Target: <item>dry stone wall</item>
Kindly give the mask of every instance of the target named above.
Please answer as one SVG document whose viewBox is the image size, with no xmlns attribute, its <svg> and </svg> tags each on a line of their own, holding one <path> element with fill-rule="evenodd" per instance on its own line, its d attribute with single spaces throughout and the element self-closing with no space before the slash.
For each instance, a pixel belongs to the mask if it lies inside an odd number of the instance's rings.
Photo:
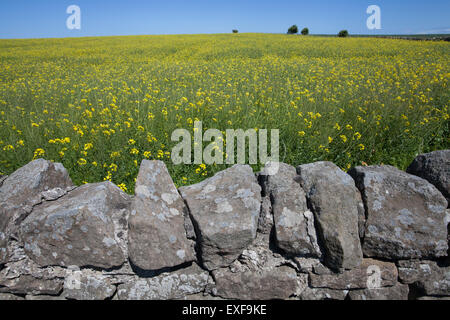
<svg viewBox="0 0 450 320">
<path fill-rule="evenodd" d="M 142 161 L 133 197 L 124 193 L 110 181 L 74 187 L 66 170 L 62 165 L 43 160 L 35 160 L 7 177 L 0 177 L 0 300 L 91 300 L 230 299 L 365 300 L 450 299 L 450 272 L 449 239 L 450 149 L 418 156 L 405 173 L 391 166 L 356 167 L 346 173 L 332 163 L 320 162 L 293 167 L 280 162 L 277 175 L 266 175 L 264 170 L 255 174 L 249 166 L 236 165 L 198 184 L 176 189 L 163 161 Z"/>
</svg>

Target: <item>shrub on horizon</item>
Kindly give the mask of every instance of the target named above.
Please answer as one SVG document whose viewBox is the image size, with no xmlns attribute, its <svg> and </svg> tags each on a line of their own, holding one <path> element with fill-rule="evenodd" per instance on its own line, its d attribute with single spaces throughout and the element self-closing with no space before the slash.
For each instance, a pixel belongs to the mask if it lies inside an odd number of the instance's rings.
<svg viewBox="0 0 450 320">
<path fill-rule="evenodd" d="M 287 33 L 290 34 L 296 34 L 298 33 L 298 29 L 297 25 L 294 25 L 289 28 Z"/>
</svg>

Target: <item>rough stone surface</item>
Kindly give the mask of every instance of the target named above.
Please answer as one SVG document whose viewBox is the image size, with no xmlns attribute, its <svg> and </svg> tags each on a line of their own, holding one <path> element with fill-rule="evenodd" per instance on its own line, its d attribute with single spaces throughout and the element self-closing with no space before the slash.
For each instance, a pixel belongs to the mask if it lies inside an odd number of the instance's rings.
<svg viewBox="0 0 450 320">
<path fill-rule="evenodd" d="M 275 231 L 276 242 L 278 246 L 288 254 L 315 257 L 321 257 L 321 252 L 318 244 L 314 221 L 314 214 L 308 209 L 305 192 L 300 185 L 295 179 L 297 175 L 295 168 L 283 163 L 278 163 L 279 171 L 274 175 L 267 175 L 264 188 L 265 194 L 269 195 L 272 203 Z"/>
<path fill-rule="evenodd" d="M 152 278 L 131 278 L 125 283 L 118 286 L 117 294 L 119 300 L 165 300 L 180 299 L 186 296 L 203 292 L 208 281 L 208 272 L 204 271 L 198 265 L 194 264 L 190 267 L 170 273 L 166 273 Z"/>
<path fill-rule="evenodd" d="M 111 281 L 110 277 L 104 275 L 98 272 L 90 270 L 76 271 L 69 271 L 69 275 L 65 277 L 64 290 L 61 297 L 76 300 L 104 300 L 113 296 L 116 291 L 116 288 Z"/>
<path fill-rule="evenodd" d="M 375 280 L 379 276 L 379 280 L 378 287 L 394 286 L 397 282 L 398 273 L 396 266 L 392 263 L 379 261 L 371 259 L 364 259 L 361 265 L 354 269 L 338 274 L 324 274 L 320 275 L 314 274 L 310 274 L 310 286 L 314 288 L 327 288 L 336 290 L 365 289 L 371 286 L 371 279 Z"/>
<path fill-rule="evenodd" d="M 429 258 L 445 256 L 448 248 L 447 239 L 447 229 L 444 224 L 445 212 L 447 201 L 436 188 L 425 180 L 408 174 L 390 166 L 373 166 L 371 167 L 360 167 L 354 168 L 350 172 L 362 194 L 367 212 L 367 218 L 363 249 L 364 254 L 369 257 L 376 257 L 395 260 L 417 258 Z"/>
<path fill-rule="evenodd" d="M 450 204 L 450 150 L 443 150 L 420 155 L 411 163 L 407 170 L 408 173 L 418 176 L 426 180 L 435 186 L 439 190 L 440 190 Z"/>
<path fill-rule="evenodd" d="M 56 265 L 63 266 L 89 266 L 103 268 L 110 268 L 122 265 L 126 259 L 126 228 L 130 202 L 129 197 L 109 181 L 102 183 L 85 185 L 74 190 L 64 197 L 52 202 L 47 202 L 37 207 L 33 211 L 21 225 L 21 237 L 23 241 L 25 252 L 37 263 L 42 266 Z"/>
<path fill-rule="evenodd" d="M 51 189 L 59 188 L 61 193 L 65 193 L 65 190 L 74 187 L 67 171 L 61 164 L 40 159 L 34 161 L 19 169 L 2 181 L 0 189 L 0 264 L 7 261 L 7 243 L 10 237 L 16 237 L 17 227 L 23 219 L 25 219 L 34 206 L 42 202 L 45 197 L 43 193 L 49 193 Z"/>
<path fill-rule="evenodd" d="M 274 223 L 273 213 L 272 208 L 272 204 L 269 196 L 264 196 L 262 199 L 261 207 L 261 211 L 259 216 L 258 225 L 258 232 L 262 233 L 263 234 L 269 234 L 272 230 Z"/>
<path fill-rule="evenodd" d="M 25 300 L 36 301 L 60 301 L 67 300 L 63 297 L 59 296 L 41 295 L 26 295 Z"/>
<path fill-rule="evenodd" d="M 347 296 L 348 292 L 348 290 L 336 290 L 325 288 L 309 288 L 309 287 L 304 290 L 301 293 L 299 297 L 300 300 L 314 301 L 319 300 L 345 300 Z"/>
<path fill-rule="evenodd" d="M 216 282 L 216 289 L 215 294 L 223 298 L 230 299 L 255 300 L 286 299 L 297 292 L 297 285 L 296 281 L 297 275 L 294 269 L 286 266 L 280 266 L 269 271 L 255 272 L 250 271 L 233 273 L 228 269 L 221 269 L 213 271 L 213 276 Z"/>
<path fill-rule="evenodd" d="M 59 294 L 62 290 L 63 286 L 63 281 L 60 279 L 37 279 L 31 276 L 27 275 L 23 275 L 19 277 L 9 280 L 0 280 L 0 292 L 18 294 L 25 294 L 30 293 L 34 295 L 55 295 Z"/>
<path fill-rule="evenodd" d="M 398 266 L 399 278 L 402 283 L 409 284 L 413 284 L 427 295 L 432 296 L 450 296 L 450 265 L 448 261 L 442 266 L 438 265 L 438 263 L 434 261 L 405 260 L 398 262 Z"/>
<path fill-rule="evenodd" d="M 351 172 L 354 180 L 330 163 L 323 162 L 298 167 L 298 174 L 288 165 L 278 164 L 279 171 L 273 175 L 259 173 L 256 178 L 249 166 L 234 166 L 199 184 L 181 189 L 182 196 L 178 193 L 163 163 L 156 161 L 144 161 L 137 180 L 136 201 L 110 182 L 73 187 L 64 167 L 39 159 L 6 178 L 0 177 L 1 212 L 0 223 L 0 300 L 60 300 L 148 300 L 152 299 L 201 300 L 225 299 L 352 300 L 450 300 L 450 257 L 447 250 L 449 237 L 450 210 L 446 200 L 434 186 L 422 178 L 388 167 L 354 168 Z M 173 258 L 184 244 L 191 250 L 191 258 Z M 361 258 L 360 240 L 365 245 L 366 259 Z M 128 223 L 133 208 L 136 220 Z M 305 216 L 309 209 L 314 217 Z"/>
<path fill-rule="evenodd" d="M 428 296 L 425 296 L 417 298 L 417 300 L 426 301 L 449 301 L 450 299 L 450 297 L 438 297 Z"/>
<path fill-rule="evenodd" d="M 181 198 L 168 172 L 164 162 L 144 160 L 141 165 L 136 185 L 132 212 L 129 219 L 129 229 L 128 236 L 129 256 L 133 264 L 144 270 L 155 270 L 180 265 L 194 260 L 193 248 L 186 235 L 184 213 L 186 209 L 184 202 Z"/>
<path fill-rule="evenodd" d="M 408 300 L 409 289 L 408 285 L 398 283 L 395 286 L 372 289 L 353 290 L 349 292 L 348 296 L 349 296 L 350 300 Z"/>
<path fill-rule="evenodd" d="M 208 269 L 212 270 L 230 265 L 255 238 L 256 234 L 261 204 L 261 189 L 250 166 L 236 165 L 196 185 L 180 188 L 181 195 L 188 205 L 197 234 L 197 240 L 200 246 L 200 253 L 203 265 Z"/>
<path fill-rule="evenodd" d="M 5 293 L 0 293 L 0 301 L 16 301 L 23 300 L 25 299 L 21 297 L 16 295 Z"/>
<path fill-rule="evenodd" d="M 299 175 L 299 180 L 305 192 L 316 220 L 319 226 L 320 239 L 325 250 L 325 261 L 326 265 L 337 270 L 340 269 L 351 269 L 357 267 L 361 263 L 362 257 L 361 245 L 359 237 L 358 221 L 359 207 L 361 206 L 360 195 L 351 177 L 334 164 L 329 162 L 318 162 L 297 167 L 297 171 Z"/>
</svg>

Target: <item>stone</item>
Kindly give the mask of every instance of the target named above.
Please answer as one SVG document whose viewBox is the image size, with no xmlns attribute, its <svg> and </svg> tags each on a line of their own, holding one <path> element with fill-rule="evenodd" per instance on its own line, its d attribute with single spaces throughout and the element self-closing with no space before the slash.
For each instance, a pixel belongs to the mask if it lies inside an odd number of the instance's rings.
<svg viewBox="0 0 450 320">
<path fill-rule="evenodd" d="M 113 296 L 116 291 L 116 287 L 112 283 L 110 277 L 106 276 L 99 272 L 91 270 L 86 269 L 78 271 L 79 270 L 68 271 L 68 274 L 65 279 L 64 290 L 61 296 L 64 298 L 75 300 L 104 300 Z"/>
<path fill-rule="evenodd" d="M 1 187 L 3 183 L 8 177 L 7 175 L 0 175 L 0 187 Z"/>
<path fill-rule="evenodd" d="M 285 253 L 296 256 L 321 257 L 321 251 L 318 244 L 313 213 L 308 209 L 305 192 L 300 185 L 295 179 L 297 175 L 295 168 L 283 163 L 279 163 L 277 173 L 273 175 L 267 175 L 264 189 L 266 194 L 269 195 L 272 203 L 276 242 L 278 247 L 282 249 Z"/>
<path fill-rule="evenodd" d="M 272 204 L 269 196 L 262 197 L 261 210 L 258 221 L 258 227 L 257 231 L 260 233 L 265 234 L 270 234 L 273 228 L 274 222 L 272 207 Z"/>
<path fill-rule="evenodd" d="M 194 260 L 193 248 L 186 235 L 184 213 L 187 209 L 173 182 L 163 161 L 152 161 L 144 160 L 141 165 L 136 185 L 132 212 L 129 219 L 128 246 L 129 256 L 133 264 L 144 270 L 155 270 L 177 266 Z"/>
<path fill-rule="evenodd" d="M 409 287 L 410 286 L 398 283 L 391 287 L 387 287 L 371 289 L 354 290 L 350 291 L 348 295 L 351 300 L 397 300 L 397 301 L 402 300 L 408 300 L 409 291 Z"/>
<path fill-rule="evenodd" d="M 5 293 L 0 293 L 0 301 L 15 301 L 24 300 L 24 298 L 16 295 Z"/>
<path fill-rule="evenodd" d="M 347 296 L 348 292 L 348 290 L 336 290 L 325 288 L 311 288 L 307 287 L 300 295 L 298 299 L 308 301 L 331 300 L 345 300 Z"/>
<path fill-rule="evenodd" d="M 42 268 L 33 261 L 27 257 L 24 257 L 23 259 L 12 262 L 7 263 L 4 269 L 0 271 L 0 282 L 2 282 L 16 279 L 22 276 L 28 276 L 36 279 L 51 280 L 56 278 L 63 279 L 66 275 L 66 269 L 58 266 L 53 266 Z"/>
<path fill-rule="evenodd" d="M 21 236 L 26 254 L 34 261 L 41 266 L 47 266 L 54 265 L 66 267 L 71 266 L 86 267 L 94 267 L 107 269 L 120 266 L 126 261 L 126 233 L 130 202 L 130 198 L 111 182 L 107 181 L 102 183 L 84 185 L 72 191 L 64 197 L 52 202 L 48 202 L 36 207 L 33 211 L 23 222 L 21 226 Z"/>
<path fill-rule="evenodd" d="M 420 155 L 415 158 L 415 159 L 407 169 L 408 173 L 418 176 L 426 180 L 435 186 L 446 198 L 450 206 L 450 150 L 442 150 Z"/>
<path fill-rule="evenodd" d="M 404 260 L 398 262 L 398 268 L 399 278 L 402 283 L 409 284 L 414 284 L 415 287 L 423 291 L 426 295 L 433 296 L 450 296 L 450 265 L 448 262 L 441 266 L 435 261 Z"/>
<path fill-rule="evenodd" d="M 295 269 L 285 266 L 280 266 L 269 271 L 253 272 L 250 271 L 233 273 L 228 269 L 221 269 L 213 271 L 213 276 L 216 283 L 214 294 L 225 299 L 258 300 L 287 299 L 298 291 L 298 286 L 296 281 L 297 275 Z"/>
<path fill-rule="evenodd" d="M 26 295 L 25 300 L 38 301 L 61 301 L 66 300 L 64 297 L 60 296 L 40 295 Z"/>
<path fill-rule="evenodd" d="M 0 280 L 0 293 L 24 294 L 43 295 L 57 295 L 62 291 L 63 287 L 63 281 L 60 279 L 38 279 L 33 277 L 29 275 L 23 275 L 13 279 L 7 280 Z"/>
<path fill-rule="evenodd" d="M 297 172 L 299 176 L 299 181 L 304 189 L 312 211 L 319 228 L 318 231 L 325 255 L 324 263 L 329 267 L 335 270 L 350 269 L 357 267 L 361 264 L 362 259 L 362 255 L 358 224 L 361 204 L 361 198 L 352 178 L 331 162 L 319 162 L 315 163 L 297 166 Z"/>
<path fill-rule="evenodd" d="M 420 297 L 415 300 L 428 301 L 449 301 L 450 299 L 450 297 L 438 297 L 426 296 L 422 296 L 424 297 Z"/>
<path fill-rule="evenodd" d="M 433 258 L 445 256 L 448 248 L 447 239 L 447 229 L 444 223 L 445 213 L 447 206 L 447 201 L 436 188 L 424 179 L 408 174 L 390 166 L 374 166 L 370 167 L 355 167 L 350 172 L 362 194 L 367 210 L 367 217 L 363 251 L 366 256 L 394 260 L 420 258 Z"/>
<path fill-rule="evenodd" d="M 200 256 L 204 267 L 210 270 L 228 266 L 237 259 L 244 249 L 255 239 L 256 235 L 261 204 L 261 189 L 250 166 L 244 165 L 235 165 L 196 185 L 181 187 L 179 190 L 189 209 L 192 221 L 196 230 Z"/>
<path fill-rule="evenodd" d="M 371 259 L 364 259 L 360 266 L 351 270 L 345 271 L 339 274 L 324 274 L 320 275 L 314 274 L 310 274 L 310 287 L 317 288 L 327 288 L 337 290 L 342 290 L 361 289 L 372 288 L 372 283 L 376 284 L 378 289 L 379 287 L 394 286 L 397 282 L 398 272 L 394 263 L 378 261 Z"/>
<path fill-rule="evenodd" d="M 60 188 L 62 193 L 74 187 L 66 169 L 59 163 L 55 163 L 41 159 L 38 159 L 17 170 L 1 182 L 0 191 L 0 264 L 7 262 L 7 258 L 8 254 L 6 249 L 10 237 L 17 237 L 18 226 L 27 216 L 31 211 L 34 206 L 42 202 L 45 193 L 55 188 Z"/>
<path fill-rule="evenodd" d="M 194 263 L 190 267 L 169 273 L 165 273 L 155 277 L 149 278 L 141 278 L 135 277 L 118 286 L 117 294 L 118 300 L 167 300 L 182 299 L 187 296 L 203 292 L 207 284 L 209 275 L 197 265 Z"/>
</svg>

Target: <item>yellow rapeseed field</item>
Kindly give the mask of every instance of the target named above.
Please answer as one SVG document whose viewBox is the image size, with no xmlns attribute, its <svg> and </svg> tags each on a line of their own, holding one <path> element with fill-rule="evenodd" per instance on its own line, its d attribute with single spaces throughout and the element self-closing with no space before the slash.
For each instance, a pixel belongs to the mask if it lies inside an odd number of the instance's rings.
<svg viewBox="0 0 450 320">
<path fill-rule="evenodd" d="M 192 130 L 195 120 L 202 120 L 204 129 L 213 128 L 223 130 L 235 128 L 280 129 L 280 156 L 282 161 L 295 165 L 320 160 L 334 161 L 344 169 L 363 164 L 391 164 L 404 169 L 416 154 L 449 147 L 449 110 L 450 44 L 443 42 L 421 42 L 389 39 L 312 37 L 260 34 L 153 36 L 31 40 L 0 40 L 0 174 L 8 174 L 37 157 L 64 163 L 76 184 L 111 180 L 128 192 L 133 192 L 139 164 L 144 159 L 159 159 L 166 162 L 177 185 L 195 183 L 223 169 L 223 165 L 172 165 L 170 152 L 175 143 L 171 142 L 171 134 L 176 127 Z"/>
</svg>

